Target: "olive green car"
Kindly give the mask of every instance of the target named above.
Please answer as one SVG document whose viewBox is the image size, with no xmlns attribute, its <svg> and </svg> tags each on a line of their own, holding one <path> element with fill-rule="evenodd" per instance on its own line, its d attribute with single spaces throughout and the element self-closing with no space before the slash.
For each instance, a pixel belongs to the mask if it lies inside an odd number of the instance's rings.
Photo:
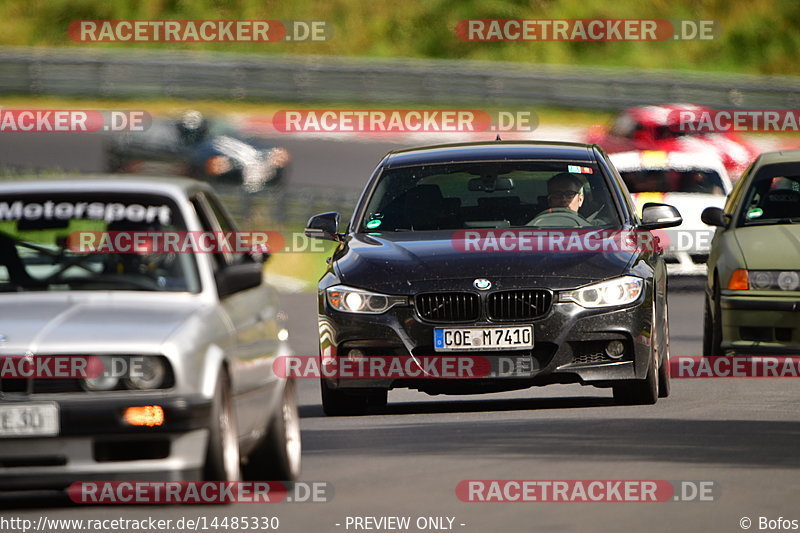
<svg viewBox="0 0 800 533">
<path fill-rule="evenodd" d="M 736 184 L 723 209 L 708 207 L 702 214 L 702 221 L 718 228 L 712 241 L 706 287 L 703 352 L 706 356 L 736 354 L 751 355 L 800 353 L 800 150 L 762 153 Z"/>
</svg>

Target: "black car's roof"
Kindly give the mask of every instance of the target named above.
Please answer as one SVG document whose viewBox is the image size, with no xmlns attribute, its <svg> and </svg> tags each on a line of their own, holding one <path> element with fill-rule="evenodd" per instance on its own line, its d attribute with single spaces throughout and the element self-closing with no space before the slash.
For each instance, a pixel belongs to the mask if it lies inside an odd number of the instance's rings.
<svg viewBox="0 0 800 533">
<path fill-rule="evenodd" d="M 590 163 L 595 161 L 592 151 L 592 145 L 568 142 L 518 141 L 491 141 L 437 145 L 407 149 L 390 152 L 384 162 L 384 167 L 394 167 L 412 165 L 472 161 L 535 160 L 560 160 L 577 161 Z"/>
</svg>

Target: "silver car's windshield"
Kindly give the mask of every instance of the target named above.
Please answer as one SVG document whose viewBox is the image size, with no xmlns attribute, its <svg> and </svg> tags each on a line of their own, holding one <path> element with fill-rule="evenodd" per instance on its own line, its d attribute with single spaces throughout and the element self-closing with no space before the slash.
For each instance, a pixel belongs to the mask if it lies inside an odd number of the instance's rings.
<svg viewBox="0 0 800 533">
<path fill-rule="evenodd" d="M 187 230 L 176 204 L 169 198 L 155 195 L 122 193 L 87 193 L 49 194 L 6 195 L 0 202 L 0 292 L 29 291 L 115 290 L 199 292 L 200 287 L 195 258 L 190 254 L 153 252 L 145 240 L 137 237 Z M 110 237 L 121 237 L 113 243 Z"/>
</svg>

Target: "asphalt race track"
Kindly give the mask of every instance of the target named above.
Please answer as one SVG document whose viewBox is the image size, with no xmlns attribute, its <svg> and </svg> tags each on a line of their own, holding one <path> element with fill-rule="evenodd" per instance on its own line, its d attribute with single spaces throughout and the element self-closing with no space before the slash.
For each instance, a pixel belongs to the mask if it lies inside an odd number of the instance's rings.
<svg viewBox="0 0 800 533">
<path fill-rule="evenodd" d="M 4 498 L 2 515 L 32 518 L 165 518 L 228 516 L 279 516 L 282 532 L 345 532 L 347 516 L 398 516 L 454 518 L 452 530 L 464 532 L 564 532 L 568 531 L 741 532 L 740 519 L 750 517 L 753 530 L 759 530 L 759 517 L 800 519 L 797 502 L 800 497 L 800 402 L 795 379 L 697 379 L 672 381 L 672 396 L 652 406 L 615 407 L 609 390 L 569 385 L 482 396 L 432 397 L 409 391 L 390 392 L 387 414 L 359 417 L 327 418 L 322 414 L 317 383 L 310 380 L 301 383 L 301 406 L 304 454 L 304 481 L 330 481 L 335 491 L 330 503 L 209 506 L 75 506 L 49 495 Z M 716 501 L 648 503 L 463 503 L 454 492 L 460 480 L 523 479 L 552 480 L 587 479 L 714 481 Z M 361 187 L 379 158 L 396 144 L 293 139 L 283 143 L 294 155 L 292 182 L 307 185 Z M 2 138 L 0 161 L 16 166 L 56 167 L 86 171 L 102 171 L 102 137 L 36 134 Z M 702 297 L 701 284 L 672 279 L 670 293 L 671 355 L 700 355 L 702 339 Z M 300 355 L 316 354 L 316 313 L 313 293 L 284 295 L 295 352 Z"/>
</svg>

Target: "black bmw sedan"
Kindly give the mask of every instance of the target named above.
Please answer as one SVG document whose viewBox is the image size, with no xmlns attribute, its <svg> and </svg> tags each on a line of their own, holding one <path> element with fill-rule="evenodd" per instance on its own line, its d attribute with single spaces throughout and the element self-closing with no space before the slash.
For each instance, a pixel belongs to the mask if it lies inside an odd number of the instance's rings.
<svg viewBox="0 0 800 533">
<path fill-rule="evenodd" d="M 306 235 L 339 242 L 318 285 L 320 366 L 341 371 L 321 373 L 322 404 L 327 415 L 359 414 L 386 404 L 388 390 L 404 386 L 431 394 L 469 394 L 504 391 L 555 383 L 574 383 L 612 388 L 615 401 L 625 404 L 650 404 L 669 394 L 669 351 L 666 271 L 659 244 L 650 231 L 682 224 L 676 208 L 662 204 L 646 204 L 640 219 L 618 172 L 599 146 L 574 143 L 499 141 L 442 145 L 389 152 L 377 166 L 357 204 L 350 225 L 340 233 L 338 212 L 324 213 L 310 218 Z M 347 363 L 363 371 L 342 372 Z"/>
</svg>

